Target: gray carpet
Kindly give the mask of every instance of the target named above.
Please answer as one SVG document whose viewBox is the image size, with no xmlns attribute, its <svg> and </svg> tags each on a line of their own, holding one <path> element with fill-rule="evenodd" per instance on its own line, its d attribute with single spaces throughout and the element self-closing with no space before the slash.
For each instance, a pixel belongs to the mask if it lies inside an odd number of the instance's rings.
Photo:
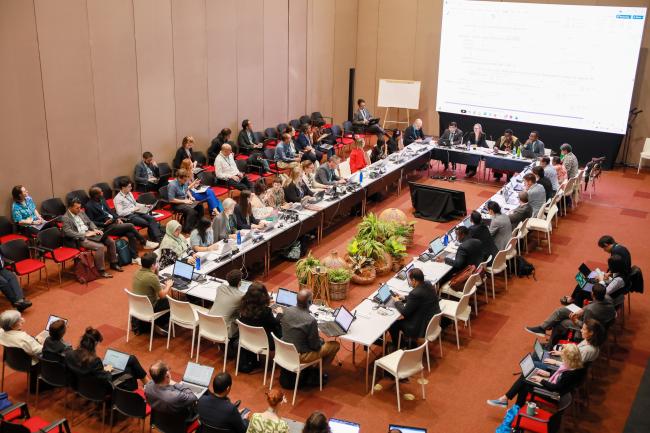
<svg viewBox="0 0 650 433">
<path fill-rule="evenodd" d="M 636 397 L 633 404 L 625 426 L 624 433 L 646 433 L 650 432 L 650 409 L 650 361 L 649 361 L 639 386 Z"/>
</svg>

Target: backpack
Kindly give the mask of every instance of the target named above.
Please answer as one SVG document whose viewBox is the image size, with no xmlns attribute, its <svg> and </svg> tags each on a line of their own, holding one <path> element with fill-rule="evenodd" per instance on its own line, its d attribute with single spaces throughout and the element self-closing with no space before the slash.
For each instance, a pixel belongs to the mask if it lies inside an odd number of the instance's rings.
<svg viewBox="0 0 650 433">
<path fill-rule="evenodd" d="M 628 284 L 630 292 L 634 292 L 643 293 L 644 291 L 644 284 L 643 277 L 641 269 L 637 266 L 632 266 L 630 274 L 628 278 Z"/>
<path fill-rule="evenodd" d="M 95 265 L 93 253 L 89 251 L 83 251 L 78 257 L 75 261 L 75 265 L 74 272 L 75 276 L 79 283 L 83 284 L 87 284 L 90 282 L 100 278 L 100 274 Z"/>
<path fill-rule="evenodd" d="M 497 433 L 510 433 L 514 431 L 512 425 L 516 418 L 520 410 L 520 406 L 516 404 L 507 410 L 503 420 L 501 424 L 500 424 L 495 431 Z"/>
<path fill-rule="evenodd" d="M 119 266 L 125 266 L 131 264 L 133 259 L 129 246 L 128 242 L 123 239 L 119 239 L 115 241 L 118 263 Z"/>
<path fill-rule="evenodd" d="M 520 277 L 527 277 L 532 275 L 536 281 L 535 274 L 535 266 L 519 255 L 515 257 L 516 263 L 516 274 Z"/>
<path fill-rule="evenodd" d="M 0 411 L 1 411 L 13 405 L 9 399 L 8 400 L 8 395 L 6 392 L 2 392 L 1 394 L 0 392 Z"/>
</svg>

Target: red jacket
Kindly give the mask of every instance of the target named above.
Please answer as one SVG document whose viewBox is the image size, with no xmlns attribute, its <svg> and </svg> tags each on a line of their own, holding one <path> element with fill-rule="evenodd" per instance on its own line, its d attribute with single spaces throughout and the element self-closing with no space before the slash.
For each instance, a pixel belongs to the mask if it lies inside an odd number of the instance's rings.
<svg viewBox="0 0 650 433">
<path fill-rule="evenodd" d="M 351 173 L 355 173 L 355 172 L 364 168 L 367 164 L 365 159 L 366 155 L 362 149 L 358 148 L 354 148 L 351 152 L 349 158 L 350 167 Z"/>
</svg>

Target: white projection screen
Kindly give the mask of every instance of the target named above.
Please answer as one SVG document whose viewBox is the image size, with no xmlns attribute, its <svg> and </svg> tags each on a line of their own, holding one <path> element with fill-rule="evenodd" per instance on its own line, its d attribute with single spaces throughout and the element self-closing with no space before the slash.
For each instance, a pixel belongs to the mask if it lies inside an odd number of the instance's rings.
<svg viewBox="0 0 650 433">
<path fill-rule="evenodd" d="M 436 111 L 505 120 L 620 134 L 625 134 L 647 8 L 637 7 L 612 7 L 456 0 L 444 0 Z"/>
</svg>

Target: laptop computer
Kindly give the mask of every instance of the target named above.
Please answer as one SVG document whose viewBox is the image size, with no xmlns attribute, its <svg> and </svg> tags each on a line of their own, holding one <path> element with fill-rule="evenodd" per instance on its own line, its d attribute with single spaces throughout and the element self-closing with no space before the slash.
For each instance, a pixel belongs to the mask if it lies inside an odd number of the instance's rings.
<svg viewBox="0 0 650 433">
<path fill-rule="evenodd" d="M 346 334 L 355 318 L 355 317 L 346 307 L 342 306 L 337 309 L 337 310 L 334 316 L 334 321 L 322 322 L 318 324 L 319 329 L 325 334 L 330 337 L 335 337 Z"/>
<path fill-rule="evenodd" d="M 521 371 L 526 381 L 532 384 L 537 384 L 531 380 L 529 380 L 543 370 L 536 367 L 535 366 L 533 359 L 529 352 L 520 362 Z"/>
<path fill-rule="evenodd" d="M 427 433 L 427 429 L 418 427 L 406 426 L 390 424 L 388 428 L 388 433 L 397 433 L 395 432 L 404 433 Z"/>
<path fill-rule="evenodd" d="M 148 214 L 155 208 L 159 201 L 155 201 L 155 203 L 151 204 L 136 203 L 135 212 L 141 214 Z"/>
<path fill-rule="evenodd" d="M 444 250 L 445 248 L 442 237 L 438 237 L 431 242 L 428 249 L 430 253 L 434 256 L 436 256 Z"/>
<path fill-rule="evenodd" d="M 415 265 L 411 264 L 410 265 L 400 271 L 395 277 L 401 280 L 405 280 L 407 276 L 407 272 Z"/>
<path fill-rule="evenodd" d="M 379 288 L 377 292 L 373 298 L 374 301 L 388 308 L 393 307 L 395 302 L 392 296 L 395 294 L 389 285 L 384 283 Z"/>
<path fill-rule="evenodd" d="M 328 422 L 329 427 L 331 433 L 359 433 L 360 429 L 360 424 L 349 421 L 334 418 L 330 418 Z"/>
<path fill-rule="evenodd" d="M 67 326 L 68 321 L 67 319 L 54 315 L 49 315 L 48 319 L 45 326 L 45 329 L 42 331 L 36 336 L 37 340 L 43 341 L 41 340 L 43 340 L 49 336 L 49 329 L 51 324 L 58 320 L 63 320 Z"/>
<path fill-rule="evenodd" d="M 198 399 L 207 391 L 214 369 L 213 367 L 198 364 L 189 361 L 180 384 L 184 385 L 192 391 Z"/>
<path fill-rule="evenodd" d="M 310 198 L 308 202 L 311 204 L 315 204 L 320 202 L 324 198 L 325 192 L 325 190 L 320 190 L 322 191 L 317 192 L 314 196 Z"/>
<path fill-rule="evenodd" d="M 575 277 L 576 281 L 581 289 L 588 292 L 592 291 L 594 283 L 596 282 L 597 272 L 592 270 L 583 263 L 578 267 L 579 271 Z"/>
<path fill-rule="evenodd" d="M 278 291 L 275 302 L 282 306 L 289 307 L 293 307 L 297 305 L 297 297 L 298 293 L 284 288 L 279 288 Z"/>
<path fill-rule="evenodd" d="M 194 266 L 188 263 L 178 260 L 177 260 L 174 265 L 172 277 L 173 283 L 173 287 L 177 289 L 184 289 L 188 288 L 193 276 L 194 270 Z"/>
<path fill-rule="evenodd" d="M 102 362 L 105 367 L 110 365 L 112 367 L 111 374 L 119 374 L 123 373 L 126 368 L 130 355 L 110 348 L 105 351 L 106 352 Z"/>
<path fill-rule="evenodd" d="M 544 362 L 545 359 L 550 358 L 553 356 L 549 352 L 544 349 L 540 342 L 536 339 L 534 343 L 534 345 L 533 350 L 536 357 L 539 361 Z"/>
</svg>

